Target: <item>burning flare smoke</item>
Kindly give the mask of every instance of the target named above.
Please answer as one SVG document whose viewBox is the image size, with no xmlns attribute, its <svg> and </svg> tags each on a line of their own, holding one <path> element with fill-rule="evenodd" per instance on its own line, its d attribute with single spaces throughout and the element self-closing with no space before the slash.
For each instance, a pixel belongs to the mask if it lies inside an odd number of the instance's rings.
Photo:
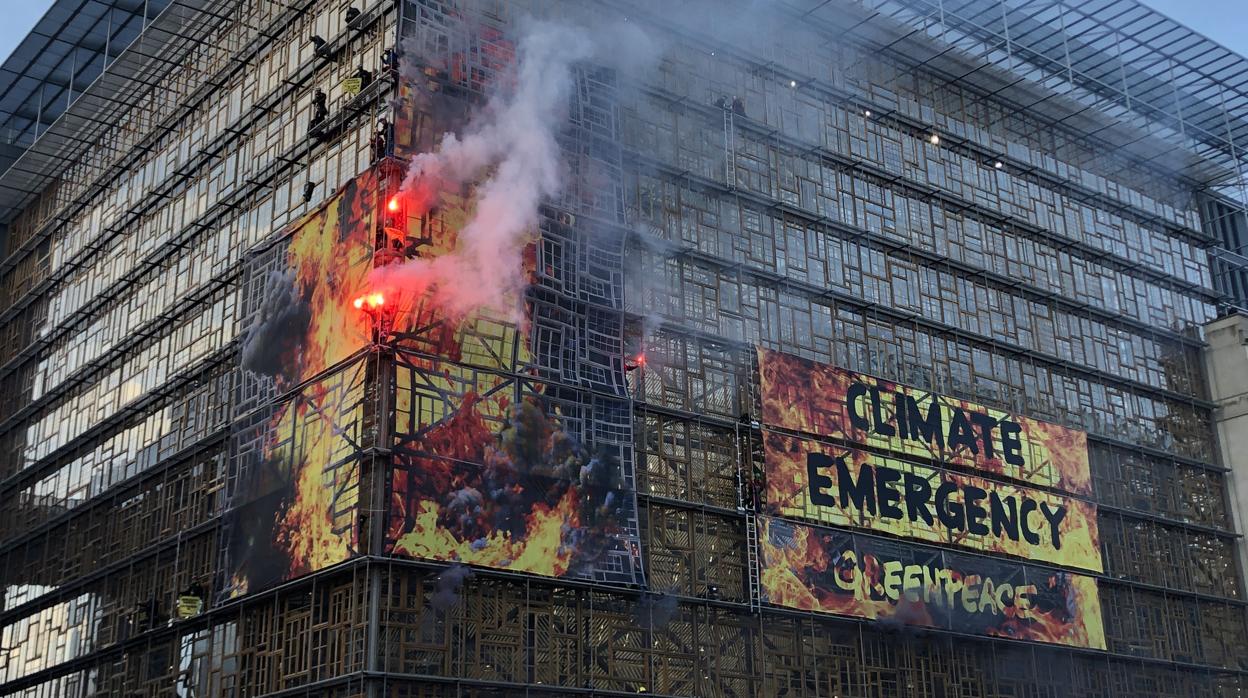
<svg viewBox="0 0 1248 698">
<path fill-rule="evenodd" d="M 417 259 L 378 269 L 380 287 L 394 286 L 421 294 L 431 289 L 435 303 L 447 313 L 459 317 L 481 307 L 512 315 L 518 310 L 507 305 L 524 284 L 520 259 L 525 234 L 537 224 L 539 202 L 561 190 L 561 163 L 555 134 L 570 93 L 572 64 L 590 57 L 594 47 L 587 37 L 559 25 L 537 24 L 519 44 L 514 86 L 491 99 L 469 124 L 463 135 L 446 134 L 437 150 L 414 157 L 402 187 L 402 195 L 419 216 L 435 205 L 439 192 L 458 187 L 494 169 L 480 187 L 473 217 L 459 233 L 460 246 L 456 251 L 431 259 Z"/>
<path fill-rule="evenodd" d="M 516 321 L 521 311 L 515 303 L 526 282 L 521 266 L 526 235 L 536 227 L 541 200 L 557 195 L 562 190 L 564 171 L 557 139 L 573 87 L 573 65 L 597 58 L 622 67 L 638 64 L 638 56 L 651 54 L 650 41 L 630 24 L 603 32 L 547 22 L 532 22 L 519 40 L 513 73 L 496 86 L 497 91 L 471 118 L 461 134 L 446 133 L 436 150 L 413 157 L 400 193 L 411 215 L 425 215 L 437 202 L 439 194 L 478 181 L 473 216 L 459 232 L 457 250 L 434 258 L 421 258 L 378 268 L 373 279 L 374 288 L 397 289 L 419 296 L 430 292 L 432 301 L 448 316 L 462 317 L 478 309 L 490 309 Z"/>
</svg>

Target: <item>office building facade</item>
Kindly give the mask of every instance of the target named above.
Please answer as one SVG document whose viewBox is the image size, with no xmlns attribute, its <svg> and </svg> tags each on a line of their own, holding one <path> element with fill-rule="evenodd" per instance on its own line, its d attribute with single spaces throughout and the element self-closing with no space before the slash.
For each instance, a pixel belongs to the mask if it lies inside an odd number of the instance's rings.
<svg viewBox="0 0 1248 698">
<path fill-rule="evenodd" d="M 13 161 L 0 177 L 7 236 L 0 288 L 0 695 L 351 696 L 1241 696 L 1248 681 L 1248 626 L 1237 530 L 1203 357 L 1202 327 L 1233 306 L 1237 202 L 1245 60 L 1130 0 L 1048 1 L 810 0 L 682 6 L 643 0 L 548 3 L 495 0 L 183 0 L 134 6 L 98 1 L 55 66 L 99 65 L 98 74 L 55 68 L 15 81 L 6 94 Z M 136 31 L 98 47 L 122 15 Z"/>
</svg>

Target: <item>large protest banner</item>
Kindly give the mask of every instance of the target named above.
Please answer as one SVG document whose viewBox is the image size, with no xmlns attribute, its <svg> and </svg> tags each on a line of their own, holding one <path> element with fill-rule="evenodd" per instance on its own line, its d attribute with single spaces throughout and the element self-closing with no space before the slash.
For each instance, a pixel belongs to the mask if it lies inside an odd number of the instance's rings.
<svg viewBox="0 0 1248 698">
<path fill-rule="evenodd" d="M 359 554 L 359 487 L 361 454 L 374 444 L 367 416 L 376 397 L 368 388 L 368 369 L 362 353 L 370 342 L 371 322 L 351 304 L 367 287 L 367 277 L 372 269 L 378 179 L 371 169 L 350 180 L 317 209 L 297 221 L 247 258 L 240 294 L 245 326 L 231 429 L 231 475 L 226 493 L 228 508 L 223 517 L 222 543 L 226 551 L 223 598 L 252 593 L 347 560 Z"/>
<path fill-rule="evenodd" d="M 390 501 L 385 536 L 385 553 L 399 557 L 459 563 L 545 576 L 636 583 L 642 575 L 629 442 L 610 433 L 623 434 L 628 413 L 608 397 L 597 400 L 535 380 L 401 352 L 396 356 Z"/>
<path fill-rule="evenodd" d="M 992 556 L 1008 556 L 1099 573 L 1103 570 L 1096 505 L 1087 499 L 1091 486 L 1086 433 L 786 354 L 758 348 L 764 467 L 761 495 L 760 544 L 762 601 L 776 605 L 908 625 L 1098 649 L 1106 647 L 1096 578 L 1089 575 Z M 982 554 L 974 555 L 925 544 L 960 547 Z"/>
</svg>

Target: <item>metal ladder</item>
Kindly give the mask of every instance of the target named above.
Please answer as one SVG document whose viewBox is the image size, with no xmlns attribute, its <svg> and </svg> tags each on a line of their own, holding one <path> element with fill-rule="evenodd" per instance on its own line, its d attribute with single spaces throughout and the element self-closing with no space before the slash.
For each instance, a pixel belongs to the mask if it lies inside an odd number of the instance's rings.
<svg viewBox="0 0 1248 698">
<path fill-rule="evenodd" d="M 761 606 L 760 562 L 757 517 L 753 511 L 746 511 L 747 558 L 749 593 L 749 603 L 752 611 L 758 611 Z"/>
<path fill-rule="evenodd" d="M 735 189 L 735 139 L 734 114 L 730 105 L 726 103 L 723 111 L 724 129 L 725 167 L 725 185 L 730 189 Z"/>
<path fill-rule="evenodd" d="M 746 473 L 741 450 L 741 433 L 739 424 L 735 430 L 737 474 L 738 511 L 744 514 L 745 518 L 748 586 L 748 598 L 751 611 L 758 611 L 761 607 L 761 566 L 757 516 L 754 507 L 754 497 L 748 486 L 749 480 Z"/>
</svg>

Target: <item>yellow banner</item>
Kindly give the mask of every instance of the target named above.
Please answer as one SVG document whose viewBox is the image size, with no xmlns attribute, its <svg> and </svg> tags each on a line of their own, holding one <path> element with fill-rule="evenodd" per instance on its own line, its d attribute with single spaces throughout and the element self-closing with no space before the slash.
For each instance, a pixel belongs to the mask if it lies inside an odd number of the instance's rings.
<svg viewBox="0 0 1248 698">
<path fill-rule="evenodd" d="M 993 409 L 790 355 L 758 348 L 763 424 L 860 443 L 898 453 L 935 459 L 1042 486 L 1051 487 L 1078 494 L 1091 494 L 1086 433 Z"/>
<path fill-rule="evenodd" d="M 948 543 L 973 550 L 1011 555 L 1098 572 L 1103 571 L 1095 504 L 1051 493 L 911 463 L 845 447 L 829 445 L 764 430 L 765 463 L 765 502 L 771 512 L 837 526 L 852 526 L 929 542 Z"/>
</svg>

